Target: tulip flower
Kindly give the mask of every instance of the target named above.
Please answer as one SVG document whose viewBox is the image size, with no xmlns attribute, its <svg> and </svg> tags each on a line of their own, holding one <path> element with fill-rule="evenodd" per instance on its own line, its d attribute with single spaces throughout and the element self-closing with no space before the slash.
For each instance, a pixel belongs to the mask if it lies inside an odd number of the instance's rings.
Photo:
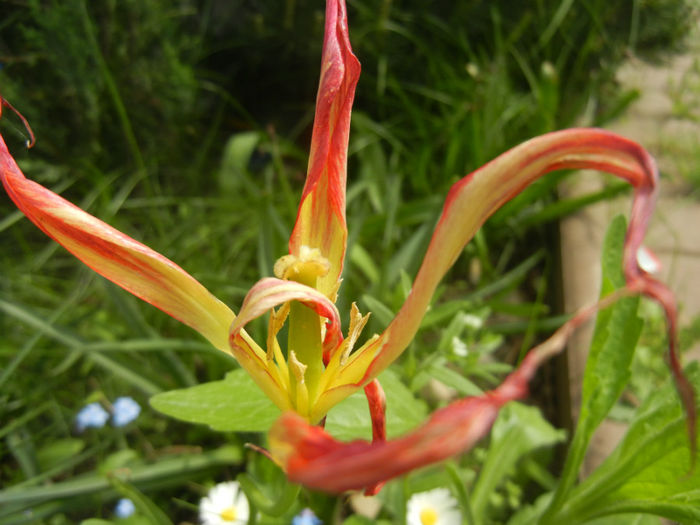
<svg viewBox="0 0 700 525">
<path fill-rule="evenodd" d="M 423 426 L 398 439 L 386 441 L 384 421 L 385 398 L 376 377 L 398 358 L 416 334 L 438 284 L 470 239 L 491 214 L 540 176 L 557 169 L 597 169 L 618 176 L 634 186 L 634 196 L 623 261 L 627 285 L 622 293 L 640 293 L 655 299 L 665 308 L 669 328 L 670 364 L 685 405 L 690 428 L 695 429 L 693 391 L 682 374 L 676 352 L 676 313 L 672 293 L 639 265 L 643 239 L 654 205 L 659 176 L 652 158 L 640 145 L 600 129 L 571 129 L 547 134 L 519 145 L 457 182 L 450 190 L 426 254 L 405 303 L 384 331 L 355 348 L 368 317 L 352 305 L 349 326 L 344 336 L 335 302 L 340 287 L 347 237 L 345 214 L 346 164 L 352 102 L 361 67 L 350 46 L 344 0 L 327 0 L 321 71 L 307 177 L 287 253 L 274 264 L 273 274 L 253 285 L 236 314 L 175 263 L 83 211 L 42 186 L 25 178 L 0 138 L 0 176 L 7 193 L 31 221 L 98 273 L 201 333 L 218 349 L 232 354 L 267 396 L 284 412 L 270 432 L 270 455 L 287 473 L 291 480 L 332 493 L 364 488 L 374 493 L 386 479 L 466 450 L 489 431 L 502 404 L 527 394 L 527 383 L 543 360 L 561 349 L 571 331 L 603 304 L 583 310 L 538 348 L 534 349 L 498 388 L 481 396 L 458 401 L 435 413 Z M 373 442 L 339 443 L 322 429 L 323 418 L 333 406 L 361 388 L 366 391 L 373 423 Z M 270 312 L 268 335 L 263 349 L 245 330 L 247 322 Z M 289 323 L 286 347 L 278 342 L 277 335 L 284 324 Z"/>
</svg>

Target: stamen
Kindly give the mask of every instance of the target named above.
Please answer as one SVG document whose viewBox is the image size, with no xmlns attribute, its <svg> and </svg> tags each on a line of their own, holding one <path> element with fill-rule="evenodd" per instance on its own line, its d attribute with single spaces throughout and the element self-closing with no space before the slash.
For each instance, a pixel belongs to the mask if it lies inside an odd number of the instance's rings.
<svg viewBox="0 0 700 525">
<path fill-rule="evenodd" d="M 351 306 L 350 321 L 350 325 L 348 331 L 348 335 L 341 345 L 339 350 L 341 352 L 340 361 L 341 366 L 345 364 L 359 336 L 367 322 L 371 314 L 372 313 L 368 313 L 363 317 L 354 301 Z"/>
<path fill-rule="evenodd" d="M 307 365 L 303 364 L 298 360 L 294 351 L 290 349 L 289 354 L 289 364 L 290 370 L 297 382 L 292 383 L 292 391 L 295 398 L 295 405 L 296 410 L 299 414 L 308 418 L 309 408 L 309 396 L 307 386 L 305 380 L 305 373 L 307 369 Z M 290 382 L 292 379 L 290 376 Z"/>
<path fill-rule="evenodd" d="M 308 366 L 304 364 L 298 360 L 294 351 L 293 350 L 289 352 L 289 362 L 291 370 L 299 384 L 304 384 L 304 375 Z"/>
<path fill-rule="evenodd" d="M 266 356 L 268 362 L 272 360 L 276 350 L 279 346 L 276 337 L 286 321 L 290 310 L 290 303 L 284 303 L 277 311 L 273 310 L 271 311 L 268 326 L 267 342 L 266 343 L 267 352 Z"/>
</svg>

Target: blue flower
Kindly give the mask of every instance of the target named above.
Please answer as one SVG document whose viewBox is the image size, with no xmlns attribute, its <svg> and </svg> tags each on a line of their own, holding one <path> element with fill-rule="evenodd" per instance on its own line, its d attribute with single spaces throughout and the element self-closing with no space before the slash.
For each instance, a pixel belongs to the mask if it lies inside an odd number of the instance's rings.
<svg viewBox="0 0 700 525">
<path fill-rule="evenodd" d="M 77 430 L 81 432 L 90 427 L 97 428 L 104 426 L 109 417 L 109 415 L 98 402 L 93 402 L 82 408 L 78 413 L 76 417 L 76 422 Z"/>
<path fill-rule="evenodd" d="M 292 525 L 320 525 L 323 523 L 314 513 L 311 509 L 305 508 L 296 516 L 292 520 Z"/>
<path fill-rule="evenodd" d="M 136 419 L 140 413 L 141 409 L 140 405 L 130 397 L 120 397 L 113 403 L 113 412 L 112 421 L 114 426 L 121 427 L 126 425 Z"/>
<path fill-rule="evenodd" d="M 130 499 L 126 498 L 121 498 L 117 503 L 114 510 L 114 514 L 119 518 L 126 518 L 134 514 L 135 510 L 135 505 Z"/>
</svg>

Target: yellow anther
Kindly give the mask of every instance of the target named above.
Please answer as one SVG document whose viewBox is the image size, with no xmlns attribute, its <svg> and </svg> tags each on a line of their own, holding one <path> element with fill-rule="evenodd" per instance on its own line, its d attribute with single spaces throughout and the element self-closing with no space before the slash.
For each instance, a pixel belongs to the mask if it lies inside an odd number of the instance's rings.
<svg viewBox="0 0 700 525">
<path fill-rule="evenodd" d="M 341 354 L 340 359 L 340 364 L 344 366 L 359 336 L 367 322 L 371 314 L 369 312 L 363 317 L 354 301 L 351 306 L 350 321 L 350 325 L 348 331 L 348 335 L 341 345 L 340 350 Z"/>
<path fill-rule="evenodd" d="M 322 277 L 326 275 L 330 268 L 330 262 L 324 257 L 323 257 L 318 249 L 313 249 L 303 245 L 298 256 L 292 254 L 286 255 L 278 259 L 275 264 L 273 270 L 276 277 L 280 279 L 291 280 L 309 285 L 314 286 L 318 277 Z"/>
<path fill-rule="evenodd" d="M 271 311 L 268 325 L 267 344 L 266 343 L 267 352 L 266 356 L 268 361 L 271 361 L 275 352 L 279 345 L 276 338 L 277 335 L 283 326 L 288 316 L 290 309 L 290 303 L 284 303 L 277 311 L 273 310 Z"/>
<path fill-rule="evenodd" d="M 295 404 L 296 412 L 303 416 L 308 417 L 309 407 L 309 399 L 308 390 L 305 381 L 305 374 L 307 366 L 298 360 L 294 351 L 290 349 L 288 362 L 291 374 L 293 374 L 296 381 L 293 385 L 292 389 L 295 393 Z"/>
<path fill-rule="evenodd" d="M 289 352 L 289 362 L 291 370 L 294 375 L 296 379 L 298 384 L 304 384 L 304 376 L 308 365 L 303 364 L 298 360 L 294 351 L 293 350 Z"/>
</svg>

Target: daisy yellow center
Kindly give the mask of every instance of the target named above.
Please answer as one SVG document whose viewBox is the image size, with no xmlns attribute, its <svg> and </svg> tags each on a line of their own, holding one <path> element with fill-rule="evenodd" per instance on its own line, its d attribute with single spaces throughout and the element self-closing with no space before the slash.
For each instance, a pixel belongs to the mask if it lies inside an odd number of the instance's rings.
<svg viewBox="0 0 700 525">
<path fill-rule="evenodd" d="M 222 520 L 232 522 L 236 520 L 236 515 L 237 515 L 235 507 L 232 506 L 225 509 L 220 512 L 220 516 Z"/>
<path fill-rule="evenodd" d="M 438 518 L 438 514 L 436 510 L 430 507 L 422 509 L 419 516 L 422 525 L 436 525 Z"/>
</svg>

